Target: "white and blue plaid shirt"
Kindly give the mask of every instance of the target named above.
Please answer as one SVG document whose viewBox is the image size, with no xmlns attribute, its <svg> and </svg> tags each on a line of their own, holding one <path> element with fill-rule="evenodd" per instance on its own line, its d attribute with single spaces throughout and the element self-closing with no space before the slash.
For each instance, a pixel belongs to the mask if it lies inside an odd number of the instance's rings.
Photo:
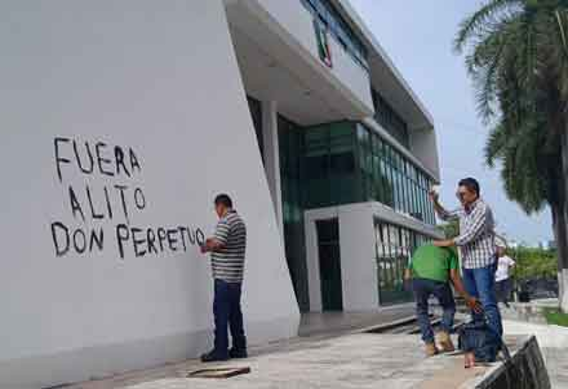
<svg viewBox="0 0 568 389">
<path fill-rule="evenodd" d="M 495 234 L 494 229 L 495 225 L 492 210 L 482 199 L 478 199 L 467 208 L 463 208 L 450 212 L 441 212 L 439 216 L 446 221 L 459 219 L 460 234 L 453 240 L 459 249 L 461 254 L 463 267 L 467 269 L 474 269 L 486 267 L 494 264 L 496 260 Z"/>
</svg>

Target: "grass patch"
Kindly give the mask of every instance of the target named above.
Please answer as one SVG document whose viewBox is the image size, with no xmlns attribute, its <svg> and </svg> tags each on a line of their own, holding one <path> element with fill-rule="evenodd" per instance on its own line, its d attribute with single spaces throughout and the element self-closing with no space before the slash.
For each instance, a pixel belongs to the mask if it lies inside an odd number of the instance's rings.
<svg viewBox="0 0 568 389">
<path fill-rule="evenodd" d="M 561 326 L 568 327 L 568 314 L 563 313 L 558 310 L 559 309 L 552 308 L 548 308 L 544 310 L 544 315 L 548 324 L 557 325 Z"/>
</svg>

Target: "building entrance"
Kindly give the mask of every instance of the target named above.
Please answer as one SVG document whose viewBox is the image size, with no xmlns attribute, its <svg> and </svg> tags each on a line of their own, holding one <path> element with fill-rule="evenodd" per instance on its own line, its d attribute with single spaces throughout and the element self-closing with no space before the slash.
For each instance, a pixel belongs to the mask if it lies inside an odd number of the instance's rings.
<svg viewBox="0 0 568 389">
<path fill-rule="evenodd" d="M 318 245 L 322 305 L 323 311 L 343 311 L 342 287 L 341 266 L 338 219 L 330 219 L 316 221 L 316 226 Z"/>
</svg>

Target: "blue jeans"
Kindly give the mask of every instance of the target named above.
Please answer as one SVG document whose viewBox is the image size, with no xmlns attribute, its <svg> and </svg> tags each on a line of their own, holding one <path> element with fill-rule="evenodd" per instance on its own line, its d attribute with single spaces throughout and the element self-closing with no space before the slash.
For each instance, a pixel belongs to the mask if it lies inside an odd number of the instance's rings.
<svg viewBox="0 0 568 389">
<path fill-rule="evenodd" d="M 416 304 L 416 313 L 422 336 L 422 340 L 426 343 L 434 343 L 435 339 L 430 321 L 428 309 L 429 308 L 428 301 L 432 295 L 438 300 L 443 310 L 443 315 L 441 325 L 441 329 L 449 334 L 453 326 L 455 313 L 456 309 L 452 291 L 450 287 L 449 283 L 425 279 L 413 279 L 413 287 Z"/>
<path fill-rule="evenodd" d="M 497 267 L 497 261 L 493 264 L 483 268 L 473 269 L 463 269 L 463 280 L 464 286 L 468 294 L 479 299 L 483 307 L 484 313 L 478 314 L 472 311 L 472 318 L 474 322 L 480 322 L 484 320 L 486 316 L 488 326 L 497 334 L 501 336 L 503 332 L 502 322 L 500 312 L 497 303 L 497 298 L 495 288 L 495 274 Z"/>
<path fill-rule="evenodd" d="M 243 318 L 241 307 L 241 283 L 229 283 L 222 280 L 216 279 L 214 285 L 214 301 L 213 308 L 215 324 L 215 342 L 214 351 L 217 356 L 224 357 L 228 356 L 229 339 L 228 338 L 228 326 L 230 329 L 234 349 L 239 351 L 246 350 L 246 339 L 244 331 Z"/>
<path fill-rule="evenodd" d="M 511 294 L 512 286 L 512 280 L 509 278 L 496 282 L 495 289 L 496 289 L 497 299 L 499 302 L 503 302 L 504 304 L 508 306 L 508 302 Z"/>
</svg>

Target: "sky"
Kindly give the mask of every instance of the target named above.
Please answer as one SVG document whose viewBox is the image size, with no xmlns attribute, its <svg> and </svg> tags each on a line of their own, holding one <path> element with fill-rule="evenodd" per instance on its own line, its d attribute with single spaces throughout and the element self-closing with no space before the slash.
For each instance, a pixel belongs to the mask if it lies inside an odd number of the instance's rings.
<svg viewBox="0 0 568 389">
<path fill-rule="evenodd" d="M 448 208 L 458 207 L 455 196 L 456 184 L 461 177 L 474 176 L 480 181 L 483 197 L 492 206 L 499 232 L 516 241 L 533 244 L 552 239 L 551 217 L 548 209 L 539 215 L 529 217 L 513 202 L 507 199 L 497 170 L 491 170 L 484 163 L 483 150 L 488 130 L 477 116 L 474 92 L 464 66 L 463 58 L 452 51 L 452 41 L 461 20 L 476 10 L 481 1 L 476 0 L 431 1 L 417 0 L 350 0 L 353 5 L 413 90 L 434 117 L 441 167 L 442 184 L 440 188 L 441 201 Z"/>
</svg>

